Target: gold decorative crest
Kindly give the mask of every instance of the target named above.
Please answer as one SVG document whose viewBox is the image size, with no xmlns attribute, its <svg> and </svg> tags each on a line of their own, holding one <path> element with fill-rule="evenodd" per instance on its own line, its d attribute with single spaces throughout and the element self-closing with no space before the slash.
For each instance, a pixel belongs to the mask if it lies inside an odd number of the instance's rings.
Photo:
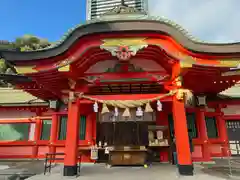
<svg viewBox="0 0 240 180">
<path fill-rule="evenodd" d="M 145 48 L 148 46 L 147 42 L 143 41 L 146 39 L 144 38 L 124 38 L 122 39 L 105 39 L 103 40 L 103 44 L 99 47 L 102 49 L 104 49 L 108 51 L 113 55 L 111 56 L 115 56 L 120 60 L 127 60 L 133 56 L 135 56 L 137 52 L 141 49 Z"/>
</svg>

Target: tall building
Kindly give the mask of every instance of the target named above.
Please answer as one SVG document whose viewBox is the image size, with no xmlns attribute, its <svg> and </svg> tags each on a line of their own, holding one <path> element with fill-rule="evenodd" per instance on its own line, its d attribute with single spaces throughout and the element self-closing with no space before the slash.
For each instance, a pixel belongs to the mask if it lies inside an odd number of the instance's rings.
<svg viewBox="0 0 240 180">
<path fill-rule="evenodd" d="M 87 20 L 89 20 L 97 18 L 103 14 L 107 12 L 117 6 L 122 4 L 124 1 L 124 4 L 130 7 L 133 7 L 137 9 L 142 12 L 147 12 L 148 10 L 148 0 L 124 0 L 126 1 L 118 0 L 87 0 L 87 6 L 86 11 L 87 9 L 87 16 L 86 14 Z"/>
</svg>

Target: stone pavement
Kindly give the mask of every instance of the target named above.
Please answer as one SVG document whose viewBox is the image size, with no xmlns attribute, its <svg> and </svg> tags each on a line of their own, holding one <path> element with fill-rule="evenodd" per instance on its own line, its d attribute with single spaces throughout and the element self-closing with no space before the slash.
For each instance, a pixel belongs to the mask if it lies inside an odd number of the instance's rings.
<svg viewBox="0 0 240 180">
<path fill-rule="evenodd" d="M 44 163 L 43 161 L 33 160 L 18 161 L 10 160 L 6 160 L 4 161 L 0 161 L 0 180 L 14 179 L 14 180 L 18 178 L 19 177 L 23 178 L 31 176 L 37 174 L 41 174 L 43 171 Z"/>
<path fill-rule="evenodd" d="M 223 159 L 219 159 L 219 158 L 214 160 L 215 162 L 215 164 L 207 164 L 203 165 L 204 169 L 203 168 L 203 172 L 216 176 L 224 177 L 226 178 L 230 176 L 235 179 L 240 179 L 240 161 L 239 157 L 232 157 L 230 160 L 225 158 Z"/>
<path fill-rule="evenodd" d="M 147 168 L 141 167 L 118 167 L 106 168 L 104 164 L 96 164 L 94 165 L 82 165 L 81 174 L 77 177 L 62 177 L 62 167 L 63 166 L 59 165 L 53 169 L 51 174 L 47 175 L 38 175 L 30 177 L 29 180 L 65 180 L 69 179 L 90 180 L 173 180 L 177 179 L 192 180 L 223 180 L 227 178 L 221 177 L 213 176 L 206 174 L 202 172 L 202 166 L 198 165 L 195 165 L 195 176 L 180 176 L 182 177 L 177 176 L 176 170 L 175 166 L 167 164 L 163 164 L 155 165 L 151 167 Z"/>
</svg>

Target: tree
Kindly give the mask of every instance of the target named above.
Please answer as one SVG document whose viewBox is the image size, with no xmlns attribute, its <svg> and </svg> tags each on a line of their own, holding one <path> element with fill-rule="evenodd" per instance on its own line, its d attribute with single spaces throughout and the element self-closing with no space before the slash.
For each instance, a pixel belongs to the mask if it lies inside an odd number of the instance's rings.
<svg viewBox="0 0 240 180">
<path fill-rule="evenodd" d="M 17 39 L 13 42 L 0 41 L 0 49 L 13 49 L 23 51 L 33 51 L 42 49 L 50 46 L 52 44 L 46 39 L 41 38 L 31 35 L 24 35 L 24 36 L 16 38 Z M 8 65 L 3 58 L 0 58 L 0 74 L 14 74 L 13 68 Z M 5 87 L 10 85 L 2 80 L 0 80 L 0 87 Z"/>
<path fill-rule="evenodd" d="M 5 73 L 7 69 L 7 66 L 4 59 L 2 57 L 0 60 L 0 73 Z"/>
<path fill-rule="evenodd" d="M 16 39 L 14 43 L 15 47 L 15 48 L 19 48 L 22 51 L 28 51 L 39 50 L 47 47 L 51 45 L 51 43 L 49 43 L 47 39 L 39 38 L 35 36 L 29 35 L 24 35 L 24 36 L 17 38 Z"/>
</svg>

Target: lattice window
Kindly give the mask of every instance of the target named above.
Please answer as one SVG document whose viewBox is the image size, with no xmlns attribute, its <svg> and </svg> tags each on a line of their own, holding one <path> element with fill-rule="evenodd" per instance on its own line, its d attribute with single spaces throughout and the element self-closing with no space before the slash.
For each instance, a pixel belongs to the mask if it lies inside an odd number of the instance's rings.
<svg viewBox="0 0 240 180">
<path fill-rule="evenodd" d="M 216 118 L 214 117 L 207 117 L 206 115 L 205 119 L 207 130 L 208 138 L 217 138 L 219 136 L 218 131 L 216 120 Z"/>
<path fill-rule="evenodd" d="M 85 140 L 86 132 L 86 116 L 80 116 L 80 121 L 79 136 L 79 140 Z"/>
<path fill-rule="evenodd" d="M 194 113 L 186 113 L 186 115 L 188 126 L 189 136 L 192 138 L 197 138 L 198 136 L 196 122 L 196 114 Z"/>
<path fill-rule="evenodd" d="M 186 113 L 187 123 L 189 135 L 192 138 L 197 138 L 198 136 L 196 122 L 196 117 L 195 113 Z M 169 124 L 169 128 L 171 135 L 172 138 L 174 134 L 174 127 L 173 114 L 169 114 L 168 116 Z"/>
<path fill-rule="evenodd" d="M 58 139 L 61 140 L 66 140 L 66 135 L 67 125 L 67 121 L 68 117 L 66 116 L 61 116 L 60 119 L 59 130 Z"/>
<path fill-rule="evenodd" d="M 50 140 L 50 136 L 51 132 L 52 121 L 50 120 L 43 120 L 42 126 L 42 130 L 40 140 Z"/>
<path fill-rule="evenodd" d="M 67 126 L 67 121 L 68 117 L 66 116 L 61 116 L 60 120 L 59 131 L 59 136 L 58 136 L 59 138 L 57 139 L 62 140 L 66 140 Z M 79 129 L 79 139 L 81 140 L 85 140 L 86 132 L 86 116 L 80 116 L 79 122 L 80 120 Z"/>
</svg>

